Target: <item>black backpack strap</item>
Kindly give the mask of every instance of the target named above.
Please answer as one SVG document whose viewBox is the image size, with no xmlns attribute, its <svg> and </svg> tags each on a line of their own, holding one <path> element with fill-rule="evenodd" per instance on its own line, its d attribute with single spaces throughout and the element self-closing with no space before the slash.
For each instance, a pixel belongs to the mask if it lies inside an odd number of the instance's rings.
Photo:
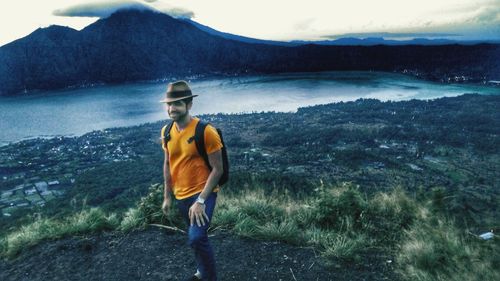
<svg viewBox="0 0 500 281">
<path fill-rule="evenodd" d="M 167 125 L 162 137 L 162 141 L 165 147 L 167 147 L 167 144 L 170 140 L 171 139 L 170 132 L 174 123 L 174 121 L 172 121 Z"/>
<path fill-rule="evenodd" d="M 219 186 L 221 186 L 225 184 L 228 180 L 229 176 L 229 162 L 227 154 L 227 149 L 223 139 L 222 132 L 219 128 L 216 128 L 217 131 L 221 140 L 222 146 L 223 146 L 221 150 L 222 155 L 223 167 L 223 173 L 220 179 L 219 180 Z"/>
<path fill-rule="evenodd" d="M 199 154 L 204 160 L 206 164 L 210 171 L 212 170 L 205 147 L 204 133 L 208 123 L 203 122 L 199 121 L 195 129 L 195 143 Z M 221 150 L 222 152 L 223 169 L 223 173 L 217 185 L 221 186 L 228 181 L 229 173 L 229 164 L 228 160 L 226 147 L 223 139 L 221 130 L 218 128 L 216 128 L 218 134 L 221 140 L 223 146 Z"/>
<path fill-rule="evenodd" d="M 197 124 L 195 130 L 195 142 L 197 150 L 199 154 L 204 160 L 209 170 L 213 170 L 209 162 L 208 155 L 205 148 L 205 144 L 204 135 L 205 129 L 209 123 L 203 122 L 200 120 Z"/>
</svg>

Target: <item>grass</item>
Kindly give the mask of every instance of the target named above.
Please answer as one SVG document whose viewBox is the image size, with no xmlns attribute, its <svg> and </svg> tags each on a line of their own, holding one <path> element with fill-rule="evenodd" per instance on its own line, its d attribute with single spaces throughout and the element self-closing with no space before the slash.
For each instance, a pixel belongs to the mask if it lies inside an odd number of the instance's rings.
<svg viewBox="0 0 500 281">
<path fill-rule="evenodd" d="M 378 193 L 367 196 L 351 183 L 345 183 L 338 186 L 320 185 L 312 195 L 294 196 L 287 193 L 271 192 L 261 187 L 234 191 L 227 189 L 219 194 L 216 210 L 212 219 L 211 228 L 224 229 L 241 236 L 261 240 L 283 241 L 290 244 L 317 248 L 327 261 L 359 262 L 367 251 L 379 251 L 395 257 L 395 269 L 404 280 L 500 280 L 499 270 L 494 266 L 500 263 L 500 247 L 498 239 L 483 241 L 464 230 L 459 229 L 447 212 L 443 212 L 445 194 L 438 187 L 426 198 L 418 200 L 409 196 L 402 188 L 396 188 L 390 192 Z M 160 210 L 163 189 L 160 184 L 150 186 L 149 194 L 141 199 L 135 208 L 131 208 L 120 216 L 105 213 L 97 208 L 87 209 L 61 221 L 39 219 L 0 239 L 0 254 L 11 258 L 24 248 L 46 239 L 55 239 L 69 235 L 113 229 L 125 232 L 155 223 L 185 228 L 174 206 L 166 217 Z"/>
<path fill-rule="evenodd" d="M 415 206 L 402 190 L 398 189 L 389 194 L 379 194 L 369 200 L 355 187 L 347 183 L 342 186 L 336 187 L 331 186 L 318 188 L 318 195 L 304 198 L 293 198 L 289 195 L 277 194 L 266 195 L 262 189 L 248 190 L 236 193 L 225 193 L 219 197 L 218 206 L 212 222 L 214 226 L 232 231 L 239 235 L 256 239 L 281 241 L 297 245 L 313 246 L 319 248 L 326 258 L 333 257 L 346 260 L 357 259 L 365 250 L 396 243 L 402 234 L 401 230 L 409 227 L 414 219 L 412 215 Z"/>
<path fill-rule="evenodd" d="M 449 220 L 437 219 L 431 216 L 425 216 L 405 232 L 404 239 L 400 242 L 397 258 L 400 266 L 398 271 L 407 280 L 431 281 L 452 280 L 500 280 L 500 272 L 497 267 L 500 261 L 500 244 L 498 240 L 484 241 L 457 228 L 453 222 Z"/>
<path fill-rule="evenodd" d="M 51 239 L 56 239 L 72 235 L 97 232 L 103 230 L 109 230 L 116 229 L 119 225 L 119 219 L 115 214 L 107 215 L 99 208 L 92 208 L 80 212 L 61 221 L 57 221 L 45 218 L 37 219 L 32 223 L 21 227 L 17 230 L 0 239 L 1 244 L 0 249 L 3 257 L 13 257 L 19 253 L 22 249 L 28 248 L 44 240 Z"/>
</svg>

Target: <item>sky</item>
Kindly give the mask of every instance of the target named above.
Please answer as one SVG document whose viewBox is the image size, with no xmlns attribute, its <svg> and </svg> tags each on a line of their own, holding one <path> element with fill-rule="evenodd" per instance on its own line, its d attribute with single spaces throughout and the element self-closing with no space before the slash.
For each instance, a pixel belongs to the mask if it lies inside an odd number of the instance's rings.
<svg viewBox="0 0 500 281">
<path fill-rule="evenodd" d="M 305 1 L 275 0 L 95 0 L 90 1 L 72 0 L 34 0 L 14 1 L 2 0 L 0 4 L 0 46 L 27 35 L 40 27 L 46 27 L 54 24 L 71 27 L 79 30 L 101 18 L 108 16 L 119 8 L 134 6 L 147 6 L 176 17 L 188 18 L 220 31 L 260 39 L 285 41 L 296 40 L 326 40 L 344 37 L 381 37 L 399 40 L 415 38 L 442 38 L 460 40 L 500 40 L 500 0 L 309 0 Z"/>
</svg>

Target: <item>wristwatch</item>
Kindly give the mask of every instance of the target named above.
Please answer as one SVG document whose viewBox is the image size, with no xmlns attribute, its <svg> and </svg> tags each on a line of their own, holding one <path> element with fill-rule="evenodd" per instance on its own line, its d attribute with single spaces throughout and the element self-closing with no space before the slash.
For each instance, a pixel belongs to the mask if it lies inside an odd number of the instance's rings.
<svg viewBox="0 0 500 281">
<path fill-rule="evenodd" d="M 196 202 L 201 204 L 204 205 L 205 203 L 205 199 L 204 199 L 200 197 L 198 197 L 196 201 Z"/>
</svg>

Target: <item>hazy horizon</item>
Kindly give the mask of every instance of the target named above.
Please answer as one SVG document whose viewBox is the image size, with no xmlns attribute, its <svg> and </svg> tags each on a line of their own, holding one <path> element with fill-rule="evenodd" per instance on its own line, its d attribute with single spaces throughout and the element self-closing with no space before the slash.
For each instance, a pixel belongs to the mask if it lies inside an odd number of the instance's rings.
<svg viewBox="0 0 500 281">
<path fill-rule="evenodd" d="M 312 41 L 333 39 L 343 37 L 352 37 L 361 38 L 382 36 L 386 40 L 399 40 L 417 38 L 461 40 L 500 40 L 500 0 L 482 0 L 478 1 L 468 0 L 457 3 L 451 0 L 439 1 L 404 1 L 382 0 L 375 3 L 358 0 L 352 1 L 327 1 L 317 0 L 290 2 L 281 0 L 269 2 L 258 0 L 250 2 L 243 2 L 224 0 L 216 0 L 208 2 L 189 0 L 136 0 L 74 1 L 70 4 L 63 0 L 49 0 L 45 1 L 0 2 L 0 19 L 2 31 L 0 35 L 0 46 L 26 36 L 38 28 L 53 25 L 66 26 L 80 30 L 101 18 L 108 16 L 116 10 L 129 7 L 139 7 L 153 9 L 178 18 L 187 18 L 222 32 L 259 39 L 282 41 L 301 40 Z"/>
</svg>

